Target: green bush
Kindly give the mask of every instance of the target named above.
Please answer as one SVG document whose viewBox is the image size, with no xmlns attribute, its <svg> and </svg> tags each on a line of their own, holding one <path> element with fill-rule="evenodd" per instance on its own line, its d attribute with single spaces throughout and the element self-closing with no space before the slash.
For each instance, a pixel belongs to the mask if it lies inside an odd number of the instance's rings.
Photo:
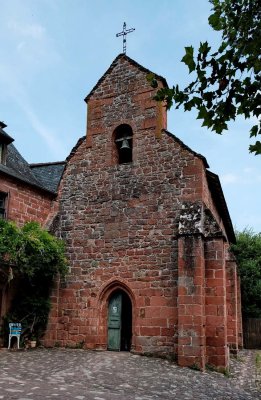
<svg viewBox="0 0 261 400">
<path fill-rule="evenodd" d="M 48 316 L 50 309 L 50 292 L 55 278 L 59 273 L 63 278 L 68 270 L 67 261 L 64 254 L 64 243 L 41 228 L 39 224 L 35 222 L 28 222 L 21 228 L 17 227 L 14 223 L 4 220 L 0 220 L 0 266 L 9 270 L 9 274 L 8 281 L 15 279 L 17 288 L 14 295 L 10 309 L 4 319 L 3 336 L 7 338 L 8 322 L 21 322 L 23 335 L 25 337 L 35 336 L 39 339 L 43 334 L 48 320 Z"/>
</svg>

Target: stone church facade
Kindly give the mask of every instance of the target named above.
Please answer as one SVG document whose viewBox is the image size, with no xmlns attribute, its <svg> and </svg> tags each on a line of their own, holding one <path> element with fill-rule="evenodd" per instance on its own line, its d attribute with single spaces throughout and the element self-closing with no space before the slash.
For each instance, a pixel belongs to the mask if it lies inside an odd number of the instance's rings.
<svg viewBox="0 0 261 400">
<path fill-rule="evenodd" d="M 203 369 L 206 363 L 225 368 L 228 364 L 229 348 L 236 350 L 241 344 L 240 294 L 235 261 L 229 250 L 229 243 L 235 240 L 233 229 L 218 177 L 209 171 L 206 159 L 193 151 L 167 131 L 166 108 L 152 99 L 156 92 L 145 79 L 149 71 L 125 55 L 119 55 L 85 100 L 88 106 L 87 121 L 87 136 L 80 139 L 68 158 L 56 201 L 56 212 L 50 223 L 51 230 L 65 239 L 70 267 L 70 273 L 65 282 L 61 281 L 53 295 L 53 307 L 45 340 L 46 346 L 61 345 L 81 345 L 90 349 L 130 350 L 139 353 L 175 356 L 180 365 L 196 365 Z M 165 78 L 155 75 L 160 88 L 166 86 Z"/>
<path fill-rule="evenodd" d="M 206 159 L 193 151 L 167 130 L 166 108 L 152 99 L 157 90 L 151 87 L 147 80 L 149 71 L 124 54 L 120 54 L 85 99 L 88 106 L 86 136 L 80 139 L 60 169 L 60 182 L 54 193 L 44 224 L 51 232 L 65 240 L 70 272 L 64 281 L 58 281 L 52 295 L 52 308 L 46 333 L 43 342 L 46 346 L 81 346 L 88 349 L 125 351 L 176 358 L 180 366 L 197 366 L 203 370 L 207 364 L 226 369 L 229 363 L 229 349 L 235 352 L 242 344 L 240 289 L 235 259 L 229 250 L 230 243 L 235 241 L 234 232 L 218 176 L 209 171 Z M 161 76 L 155 75 L 159 87 L 164 87 L 168 84 Z M 35 170 L 41 182 L 41 166 L 37 165 Z M 48 174 L 50 184 L 53 174 Z"/>
</svg>

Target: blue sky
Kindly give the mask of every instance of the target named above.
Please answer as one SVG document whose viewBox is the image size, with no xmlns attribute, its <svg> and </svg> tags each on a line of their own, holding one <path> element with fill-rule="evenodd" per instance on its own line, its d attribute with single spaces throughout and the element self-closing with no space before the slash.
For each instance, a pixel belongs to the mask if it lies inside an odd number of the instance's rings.
<svg viewBox="0 0 261 400">
<path fill-rule="evenodd" d="M 192 44 L 197 48 L 200 41 L 208 40 L 214 47 L 221 36 L 209 27 L 207 21 L 210 11 L 210 3 L 205 0 L 95 0 L 1 0 L 0 27 L 0 120 L 5 122 L 8 126 L 6 130 L 15 140 L 15 145 L 29 163 L 64 160 L 79 138 L 85 134 L 86 126 L 86 105 L 83 100 L 117 55 L 122 52 L 122 39 L 115 36 L 120 31 L 125 20 L 128 28 L 135 27 L 136 31 L 127 36 L 127 55 L 154 72 L 165 77 L 170 86 L 177 83 L 182 87 L 191 80 L 186 66 L 180 61 L 184 53 L 184 47 Z M 249 137 L 248 132 L 252 122 L 242 118 L 229 125 L 229 131 L 221 136 L 213 133 L 202 127 L 194 112 L 185 112 L 171 109 L 168 114 L 168 129 L 194 150 L 207 158 L 211 171 L 219 175 L 234 227 L 239 230 L 251 227 L 257 232 L 261 232 L 261 157 L 248 154 Z"/>
</svg>

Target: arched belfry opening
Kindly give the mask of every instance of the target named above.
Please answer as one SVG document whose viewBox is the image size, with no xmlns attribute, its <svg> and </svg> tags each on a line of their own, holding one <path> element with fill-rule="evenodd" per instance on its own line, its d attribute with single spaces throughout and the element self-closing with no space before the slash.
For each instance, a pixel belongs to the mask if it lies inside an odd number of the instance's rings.
<svg viewBox="0 0 261 400">
<path fill-rule="evenodd" d="M 108 350 L 121 351 L 131 351 L 132 329 L 132 306 L 131 299 L 125 291 L 119 289 L 114 291 L 111 295 L 109 299 L 108 306 L 108 335 L 107 346 Z"/>
<path fill-rule="evenodd" d="M 121 164 L 130 163 L 132 162 L 133 152 L 133 134 L 131 126 L 127 124 L 121 124 L 115 129 L 113 137 L 114 137 L 117 153 L 118 163 Z"/>
</svg>

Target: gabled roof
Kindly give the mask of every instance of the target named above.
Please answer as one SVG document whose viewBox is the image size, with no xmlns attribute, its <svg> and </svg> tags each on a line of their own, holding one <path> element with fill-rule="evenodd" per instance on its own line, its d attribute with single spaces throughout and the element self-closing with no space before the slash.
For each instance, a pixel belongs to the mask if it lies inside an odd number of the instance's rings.
<svg viewBox="0 0 261 400">
<path fill-rule="evenodd" d="M 36 178 L 32 172 L 28 163 L 24 159 L 12 143 L 7 146 L 7 154 L 6 165 L 0 164 L 0 171 L 1 171 L 9 175 L 25 182 L 31 184 L 35 186 L 41 186 L 39 181 Z"/>
<path fill-rule="evenodd" d="M 126 60 L 132 65 L 139 69 L 141 71 L 146 73 L 147 74 L 151 73 L 153 72 L 144 67 L 123 53 L 120 53 L 114 60 L 108 69 L 104 74 L 98 81 L 91 91 L 86 97 L 84 100 L 87 102 L 91 96 L 111 72 L 117 64 L 121 59 Z M 167 82 L 165 78 L 161 76 L 154 73 L 153 74 L 156 79 L 162 82 L 164 87 L 168 87 Z"/>
<path fill-rule="evenodd" d="M 42 163 L 34 164 L 30 164 L 31 171 L 32 171 L 34 175 L 43 186 L 48 190 L 52 192 L 56 193 L 66 164 L 64 161 L 60 161 L 62 162 Z"/>
<path fill-rule="evenodd" d="M 12 143 L 7 146 L 7 157 L 5 165 L 0 163 L 0 172 L 19 180 L 20 181 L 47 192 L 51 194 L 56 194 L 57 189 L 60 179 L 64 165 L 60 166 L 54 174 L 49 174 L 47 180 L 50 179 L 48 183 L 38 175 L 34 173 L 34 171 L 21 155 Z"/>
<path fill-rule="evenodd" d="M 19 180 L 23 182 L 52 194 L 56 194 L 58 187 L 65 165 L 65 161 L 59 162 L 29 165 L 12 143 L 15 140 L 9 136 L 4 130 L 7 125 L 0 121 L 0 140 L 7 145 L 7 155 L 5 164 L 0 163 L 0 172 Z"/>
</svg>

